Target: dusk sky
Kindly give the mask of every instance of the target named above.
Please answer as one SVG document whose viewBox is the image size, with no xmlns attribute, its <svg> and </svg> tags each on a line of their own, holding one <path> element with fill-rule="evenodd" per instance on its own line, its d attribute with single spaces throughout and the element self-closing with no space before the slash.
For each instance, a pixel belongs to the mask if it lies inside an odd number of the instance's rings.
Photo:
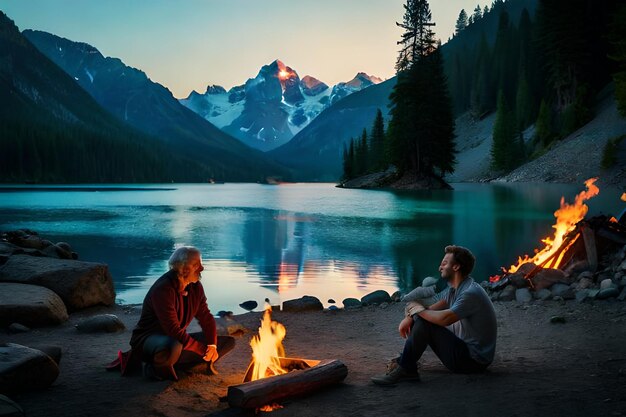
<svg viewBox="0 0 626 417">
<path fill-rule="evenodd" d="M 240 84 L 257 74 L 260 67 L 278 58 L 301 75 L 311 75 L 331 85 L 352 79 L 357 72 L 364 72 L 385 79 L 392 77 L 398 48 L 396 43 L 402 32 L 394 23 L 402 21 L 404 0 L 324 0 L 309 1 L 241 0 L 0 0 L 0 8 L 21 29 L 43 30 L 74 41 L 86 42 L 97 48 L 103 55 L 120 58 L 125 64 L 142 70 L 153 80 L 169 88 L 177 98 L 184 98 L 193 90 L 204 92 L 208 84 L 221 85 L 227 89 Z M 480 3 L 475 0 L 431 0 L 430 4 L 437 37 L 444 42 L 452 35 L 459 12 L 463 8 L 470 14 L 477 4 L 491 6 L 491 1 Z"/>
</svg>

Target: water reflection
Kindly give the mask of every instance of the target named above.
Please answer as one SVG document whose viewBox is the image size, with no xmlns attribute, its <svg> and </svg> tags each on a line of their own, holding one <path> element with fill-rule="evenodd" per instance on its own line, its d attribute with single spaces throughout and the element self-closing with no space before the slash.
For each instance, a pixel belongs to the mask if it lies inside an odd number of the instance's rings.
<svg viewBox="0 0 626 417">
<path fill-rule="evenodd" d="M 583 186 L 487 184 L 458 184 L 455 191 L 405 192 L 382 192 L 358 190 L 338 190 L 328 184 L 298 184 L 275 187 L 250 184 L 229 184 L 220 186 L 177 185 L 175 191 L 156 190 L 149 193 L 113 191 L 109 193 L 13 192 L 0 201 L 0 230 L 32 228 L 51 240 L 70 242 L 83 259 L 108 263 L 113 275 L 119 302 L 139 303 L 154 280 L 167 270 L 167 259 L 177 245 L 195 245 L 202 251 L 205 268 L 203 280 L 212 310 L 237 310 L 236 306 L 245 299 L 253 299 L 261 303 L 267 297 L 274 303 L 308 294 L 316 296 L 324 302 L 333 297 L 339 304 L 344 297 L 358 297 L 377 289 L 411 289 L 428 276 L 437 276 L 445 244 L 468 246 L 478 257 L 474 277 L 481 281 L 539 245 L 540 238 L 548 235 L 562 194 L 570 201 Z M 620 212 L 625 204 L 619 200 L 620 190 L 601 190 L 600 196 L 590 201 L 591 214 Z"/>
</svg>

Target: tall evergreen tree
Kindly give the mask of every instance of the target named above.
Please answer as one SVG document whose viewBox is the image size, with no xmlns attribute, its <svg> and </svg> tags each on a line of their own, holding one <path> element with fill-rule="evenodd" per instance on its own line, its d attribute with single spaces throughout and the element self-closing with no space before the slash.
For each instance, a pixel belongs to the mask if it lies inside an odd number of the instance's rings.
<svg viewBox="0 0 626 417">
<path fill-rule="evenodd" d="M 514 115 L 507 102 L 503 91 L 501 89 L 498 96 L 498 101 L 496 113 L 496 118 L 493 130 L 493 139 L 491 151 L 491 158 L 492 168 L 496 170 L 511 170 L 520 159 L 519 150 L 519 137 L 516 133 Z"/>
<path fill-rule="evenodd" d="M 439 47 L 435 47 L 430 23 L 431 15 L 427 1 L 408 1 L 404 8 L 414 17 L 412 21 L 416 26 L 408 28 L 402 39 L 406 39 L 411 34 L 416 33 L 427 34 L 420 37 L 411 60 L 405 70 L 399 73 L 397 83 L 390 96 L 391 116 L 388 131 L 391 162 L 404 172 L 412 171 L 418 174 L 434 175 L 436 170 L 442 173 L 452 172 L 454 163 L 454 121 L 452 116 L 451 103 L 447 87 L 447 81 L 443 72 L 443 60 Z"/>
<path fill-rule="evenodd" d="M 383 170 L 386 166 L 385 161 L 385 139 L 384 120 L 382 115 L 382 111 L 378 109 L 372 126 L 370 138 L 370 170 L 375 171 Z"/>
<path fill-rule="evenodd" d="M 397 44 L 402 46 L 401 47 L 395 69 L 399 72 L 407 69 L 421 57 L 425 56 L 432 52 L 435 48 L 436 44 L 433 30 L 430 28 L 436 24 L 431 22 L 432 16 L 427 0 L 408 0 L 404 6 L 405 11 L 402 24 L 397 22 L 395 24 L 405 30 Z"/>
<path fill-rule="evenodd" d="M 466 12 L 463 8 L 460 12 L 455 25 L 455 35 L 457 36 L 467 27 L 468 23 L 468 17 Z"/>
<path fill-rule="evenodd" d="M 622 116 L 626 117 L 626 4 L 622 4 L 618 9 L 610 26 L 609 33 L 609 38 L 612 46 L 610 56 L 610 58 L 617 63 L 617 70 L 613 75 L 615 86 L 615 95 L 619 111 Z"/>
<path fill-rule="evenodd" d="M 473 13 L 472 18 L 473 16 L 473 21 L 476 22 L 482 18 L 482 11 L 480 5 L 477 5 L 474 10 Z"/>
</svg>

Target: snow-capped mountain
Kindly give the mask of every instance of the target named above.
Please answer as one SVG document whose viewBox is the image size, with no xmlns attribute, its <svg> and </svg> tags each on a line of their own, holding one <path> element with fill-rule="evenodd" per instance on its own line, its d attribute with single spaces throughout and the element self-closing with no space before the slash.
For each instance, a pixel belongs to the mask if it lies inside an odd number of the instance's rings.
<svg viewBox="0 0 626 417">
<path fill-rule="evenodd" d="M 218 127 L 249 145 L 264 151 L 273 149 L 287 142 L 305 127 L 326 108 L 352 93 L 382 81 L 378 78 L 360 72 L 350 81 L 337 84 L 331 88 L 321 81 L 308 75 L 300 79 L 297 72 L 279 60 L 275 60 L 271 64 L 263 66 L 255 78 L 248 79 L 244 85 L 234 87 L 227 91 L 221 86 L 209 85 L 204 95 L 194 91 L 185 99 L 180 99 L 181 103 Z"/>
</svg>

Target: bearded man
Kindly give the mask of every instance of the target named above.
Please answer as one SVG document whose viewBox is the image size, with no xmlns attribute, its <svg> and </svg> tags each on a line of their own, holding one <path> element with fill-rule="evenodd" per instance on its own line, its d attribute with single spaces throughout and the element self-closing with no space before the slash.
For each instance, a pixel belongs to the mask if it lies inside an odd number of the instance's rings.
<svg viewBox="0 0 626 417">
<path fill-rule="evenodd" d="M 474 373 L 484 371 L 494 359 L 497 333 L 496 317 L 492 302 L 482 287 L 470 275 L 475 263 L 475 257 L 468 249 L 458 246 L 447 246 L 439 268 L 441 278 L 447 281 L 448 288 L 435 296 L 434 304 L 427 308 L 413 301 L 398 329 L 400 334 L 406 340 L 402 354 L 386 374 L 372 377 L 372 382 L 379 385 L 393 385 L 400 381 L 419 380 L 417 363 L 428 345 L 448 369 L 456 373 Z"/>
<path fill-rule="evenodd" d="M 229 336 L 217 336 L 215 320 L 208 307 L 204 289 L 200 281 L 203 268 L 200 251 L 196 247 L 186 246 L 175 250 L 168 261 L 170 270 L 159 278 L 151 287 L 144 300 L 140 319 L 133 331 L 130 342 L 131 351 L 119 354 L 118 362 L 123 375 L 129 370 L 143 362 L 144 375 L 154 379 L 165 379 L 178 380 L 177 370 L 201 370 L 209 374 L 215 373 L 213 363 L 233 349 L 235 344 L 234 338 Z M 187 329 L 193 318 L 197 319 L 202 331 L 189 334 Z"/>
</svg>

